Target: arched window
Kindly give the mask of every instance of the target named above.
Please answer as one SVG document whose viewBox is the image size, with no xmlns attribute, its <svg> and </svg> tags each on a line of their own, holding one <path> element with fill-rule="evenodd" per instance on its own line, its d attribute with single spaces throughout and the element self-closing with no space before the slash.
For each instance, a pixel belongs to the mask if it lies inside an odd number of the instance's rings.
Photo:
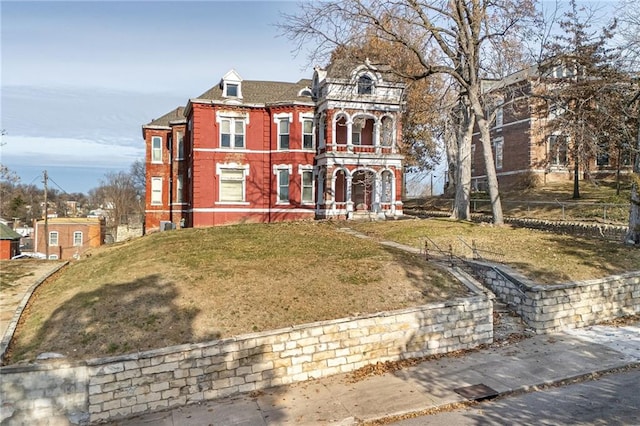
<svg viewBox="0 0 640 426">
<path fill-rule="evenodd" d="M 358 80 L 358 94 L 372 95 L 373 91 L 373 81 L 370 77 L 366 75 L 362 75 Z"/>
</svg>

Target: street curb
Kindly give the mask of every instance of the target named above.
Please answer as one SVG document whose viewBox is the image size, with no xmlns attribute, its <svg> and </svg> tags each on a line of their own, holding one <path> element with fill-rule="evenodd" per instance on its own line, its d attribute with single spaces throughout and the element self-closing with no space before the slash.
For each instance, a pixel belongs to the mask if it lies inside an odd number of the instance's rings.
<svg viewBox="0 0 640 426">
<path fill-rule="evenodd" d="M 498 393 L 493 399 L 519 395 L 538 391 L 554 387 L 564 386 L 588 380 L 594 380 L 598 377 L 616 373 L 631 368 L 640 368 L 640 361 L 634 361 L 626 364 L 586 373 L 578 374 L 564 378 L 545 381 L 537 384 L 529 385 L 525 385 Z M 358 420 L 354 425 L 360 426 L 385 424 L 410 418 L 414 418 L 437 413 L 450 411 L 472 405 L 478 401 L 463 398 L 459 401 L 451 402 L 420 410 L 411 410 L 390 414 L 382 417 L 378 417 L 364 420 Z"/>
<path fill-rule="evenodd" d="M 16 310 L 0 342 L 0 364 L 1 366 L 4 362 L 5 355 L 16 329 L 22 314 L 35 290 L 46 280 L 61 269 L 70 263 L 67 261 L 56 267 L 40 279 L 35 282 L 26 292 Z"/>
</svg>

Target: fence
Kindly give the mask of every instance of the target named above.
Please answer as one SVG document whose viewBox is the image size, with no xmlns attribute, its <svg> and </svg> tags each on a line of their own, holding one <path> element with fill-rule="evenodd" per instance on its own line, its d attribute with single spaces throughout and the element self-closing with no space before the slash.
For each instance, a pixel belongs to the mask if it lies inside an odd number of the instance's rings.
<svg viewBox="0 0 640 426">
<path fill-rule="evenodd" d="M 507 216 L 518 218 L 525 218 L 570 221 L 595 221 L 603 223 L 626 225 L 628 221 L 630 204 L 594 203 L 558 201 L 514 201 L 502 200 L 503 213 Z M 491 213 L 491 204 L 489 199 L 470 199 L 470 208 L 473 213 Z M 441 207 L 453 209 L 454 199 L 442 199 Z"/>
</svg>

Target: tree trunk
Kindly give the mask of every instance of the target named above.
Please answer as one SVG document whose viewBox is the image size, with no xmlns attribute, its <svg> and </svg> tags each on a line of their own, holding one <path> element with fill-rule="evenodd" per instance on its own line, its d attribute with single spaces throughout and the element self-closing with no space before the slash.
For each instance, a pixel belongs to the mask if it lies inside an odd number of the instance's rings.
<svg viewBox="0 0 640 426">
<path fill-rule="evenodd" d="M 640 123 L 639 125 L 636 146 L 635 158 L 632 176 L 632 183 L 631 194 L 628 231 L 624 238 L 624 242 L 627 244 L 634 244 L 640 246 L 640 164 Z"/>
<path fill-rule="evenodd" d="M 478 124 L 481 136 L 481 141 L 483 148 L 483 154 L 487 178 L 488 189 L 492 208 L 493 222 L 496 225 L 504 225 L 503 214 L 499 192 L 498 183 L 493 153 L 489 128 L 489 123 L 485 117 L 483 109 L 481 104 L 479 98 L 471 94 L 471 100 L 476 120 Z"/>
<path fill-rule="evenodd" d="M 469 110 L 467 105 L 461 102 L 461 109 L 458 136 L 458 147 L 456 169 L 456 192 L 453 211 L 451 217 L 460 220 L 470 220 L 470 200 L 471 178 L 471 145 L 474 123 L 474 119 Z"/>
<path fill-rule="evenodd" d="M 573 190 L 573 194 L 572 199 L 580 199 L 579 182 L 579 148 L 577 143 L 574 148 L 574 175 Z"/>
</svg>

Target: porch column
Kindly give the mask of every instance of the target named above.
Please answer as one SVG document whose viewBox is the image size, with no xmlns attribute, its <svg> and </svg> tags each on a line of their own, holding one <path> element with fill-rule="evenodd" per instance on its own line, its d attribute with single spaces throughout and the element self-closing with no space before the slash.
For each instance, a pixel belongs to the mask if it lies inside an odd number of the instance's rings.
<svg viewBox="0 0 640 426">
<path fill-rule="evenodd" d="M 349 217 L 354 210 L 354 203 L 352 199 L 352 175 L 350 174 L 345 173 L 345 177 L 346 195 L 345 197 L 346 201 L 346 206 L 347 214 Z"/>
<path fill-rule="evenodd" d="M 374 173 L 374 179 L 372 199 L 372 205 L 373 209 L 377 214 L 381 209 L 381 205 L 382 183 L 382 177 L 381 173 Z"/>
<path fill-rule="evenodd" d="M 351 118 L 346 122 L 347 130 L 347 149 L 348 153 L 353 151 L 352 132 L 353 126 L 353 122 Z"/>
<path fill-rule="evenodd" d="M 373 135 L 375 151 L 376 153 L 380 153 L 381 137 L 380 138 L 381 122 L 377 119 L 376 119 L 373 126 Z"/>
</svg>

